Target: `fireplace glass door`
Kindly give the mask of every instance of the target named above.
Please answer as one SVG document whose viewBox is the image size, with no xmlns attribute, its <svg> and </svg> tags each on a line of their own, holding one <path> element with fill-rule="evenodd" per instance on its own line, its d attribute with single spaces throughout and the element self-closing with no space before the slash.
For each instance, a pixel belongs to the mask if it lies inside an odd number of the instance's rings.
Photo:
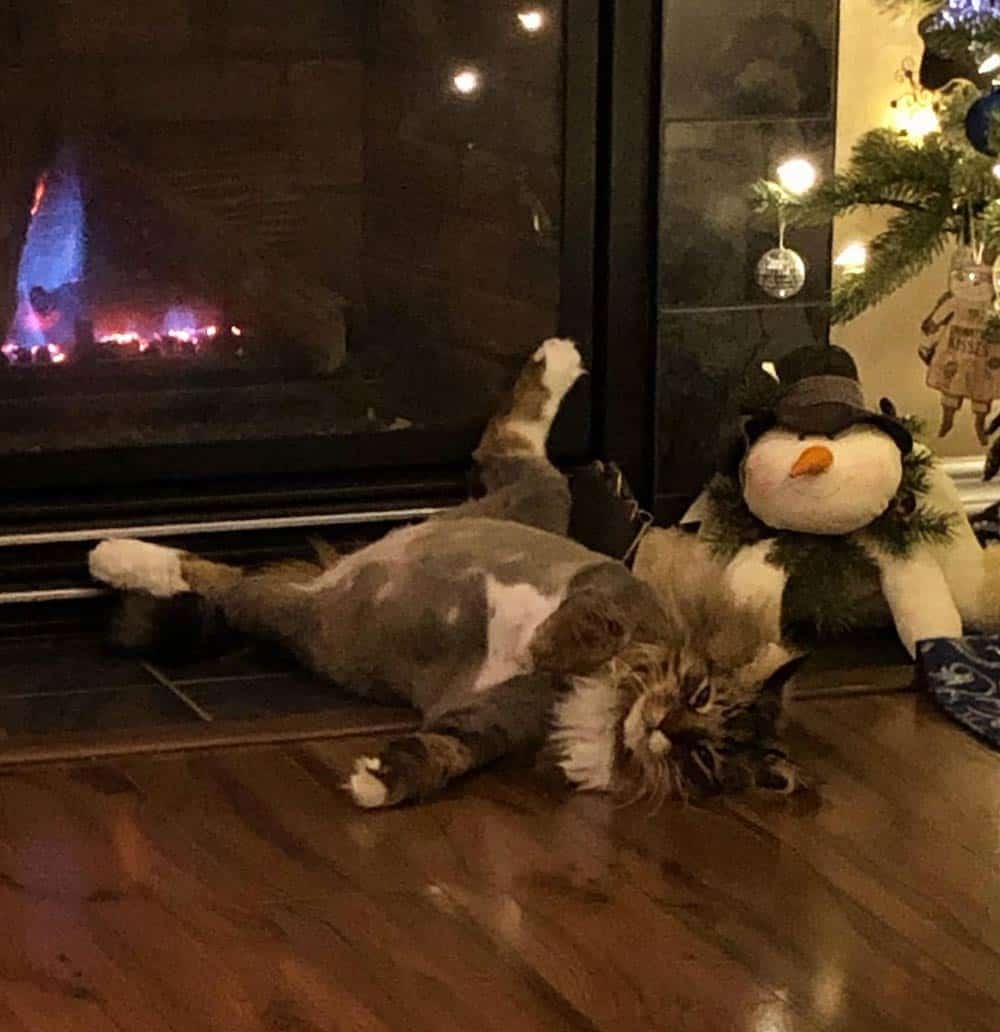
<svg viewBox="0 0 1000 1032">
<path fill-rule="evenodd" d="M 0 456 L 22 470 L 52 454 L 81 469 L 97 454 L 145 454 L 152 465 L 163 448 L 248 445 L 261 466 L 293 467 L 307 453 L 313 466 L 363 465 L 368 447 L 385 462 L 428 433 L 464 449 L 539 340 L 561 328 L 567 12 L 559 1 L 462 3 L 442 0 L 15 0 L 0 15 L 0 59 L 6 66 L 0 106 L 0 352 Z"/>
</svg>

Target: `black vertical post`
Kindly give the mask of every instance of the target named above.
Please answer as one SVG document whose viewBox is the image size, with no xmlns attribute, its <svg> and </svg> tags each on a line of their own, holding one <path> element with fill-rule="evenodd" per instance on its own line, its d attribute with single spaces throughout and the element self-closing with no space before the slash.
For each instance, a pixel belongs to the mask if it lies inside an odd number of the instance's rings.
<svg viewBox="0 0 1000 1032">
<path fill-rule="evenodd" d="M 660 68 L 662 0 L 619 0 L 607 5 L 605 40 L 607 65 L 605 127 L 606 141 L 602 168 L 603 204 L 603 264 L 598 273 L 599 295 L 597 323 L 601 344 L 597 372 L 604 391 L 594 417 L 596 451 L 618 462 L 642 503 L 651 505 L 654 479 L 655 430 L 657 233 Z"/>
</svg>

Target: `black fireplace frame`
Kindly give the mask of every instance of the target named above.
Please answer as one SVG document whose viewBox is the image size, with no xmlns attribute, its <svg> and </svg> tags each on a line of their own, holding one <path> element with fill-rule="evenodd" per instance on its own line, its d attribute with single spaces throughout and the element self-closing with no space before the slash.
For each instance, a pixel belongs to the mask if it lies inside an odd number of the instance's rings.
<svg viewBox="0 0 1000 1032">
<path fill-rule="evenodd" d="M 559 332 L 579 340 L 593 371 L 589 388 L 575 390 L 555 429 L 553 451 L 567 468 L 601 457 L 620 463 L 640 501 L 649 505 L 653 493 L 656 329 L 655 282 L 661 0 L 567 0 L 565 25 L 564 199 Z M 269 513 L 321 512 L 333 507 L 348 521 L 351 513 L 444 505 L 464 493 L 465 472 L 481 426 L 332 437 L 110 449 L 7 457 L 1 462 L 0 543 L 16 543 L 20 534 L 109 526 L 225 516 L 261 519 Z"/>
</svg>

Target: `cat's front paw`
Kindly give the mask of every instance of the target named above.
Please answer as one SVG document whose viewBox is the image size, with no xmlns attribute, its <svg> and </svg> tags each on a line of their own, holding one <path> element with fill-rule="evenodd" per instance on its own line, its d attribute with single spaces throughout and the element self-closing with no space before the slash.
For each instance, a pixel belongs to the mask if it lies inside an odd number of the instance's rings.
<svg viewBox="0 0 1000 1032">
<path fill-rule="evenodd" d="M 361 756 L 355 762 L 353 773 L 345 786 L 358 806 L 367 809 L 376 809 L 388 805 L 389 799 L 388 787 L 379 775 L 382 765 L 381 760 L 376 757 Z"/>
</svg>

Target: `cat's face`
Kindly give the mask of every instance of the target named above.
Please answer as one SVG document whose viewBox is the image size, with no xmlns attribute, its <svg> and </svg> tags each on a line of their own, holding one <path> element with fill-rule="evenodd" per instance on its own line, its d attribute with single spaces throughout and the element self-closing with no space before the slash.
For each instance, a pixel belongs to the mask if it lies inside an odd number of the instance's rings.
<svg viewBox="0 0 1000 1032">
<path fill-rule="evenodd" d="M 646 647 L 622 658 L 618 686 L 622 707 L 617 729 L 613 784 L 624 795 L 647 795 L 653 798 L 701 796 L 755 787 L 789 794 L 800 785 L 799 773 L 777 744 L 783 687 L 801 660 L 776 645 L 766 645 L 748 664 L 729 670 L 711 664 L 693 652 Z"/>
<path fill-rule="evenodd" d="M 774 641 L 776 631 L 767 612 L 740 603 L 728 587 L 724 566 L 702 542 L 678 530 L 651 530 L 645 535 L 636 560 L 635 575 L 653 588 L 663 618 L 655 641 L 631 643 L 593 674 L 571 678 L 569 689 L 555 704 L 549 738 L 556 762 L 570 782 L 583 789 L 613 791 L 626 799 L 647 796 L 655 802 L 670 797 L 690 797 L 757 787 L 789 794 L 800 786 L 800 774 L 778 745 L 778 726 L 784 686 L 802 659 Z"/>
</svg>

